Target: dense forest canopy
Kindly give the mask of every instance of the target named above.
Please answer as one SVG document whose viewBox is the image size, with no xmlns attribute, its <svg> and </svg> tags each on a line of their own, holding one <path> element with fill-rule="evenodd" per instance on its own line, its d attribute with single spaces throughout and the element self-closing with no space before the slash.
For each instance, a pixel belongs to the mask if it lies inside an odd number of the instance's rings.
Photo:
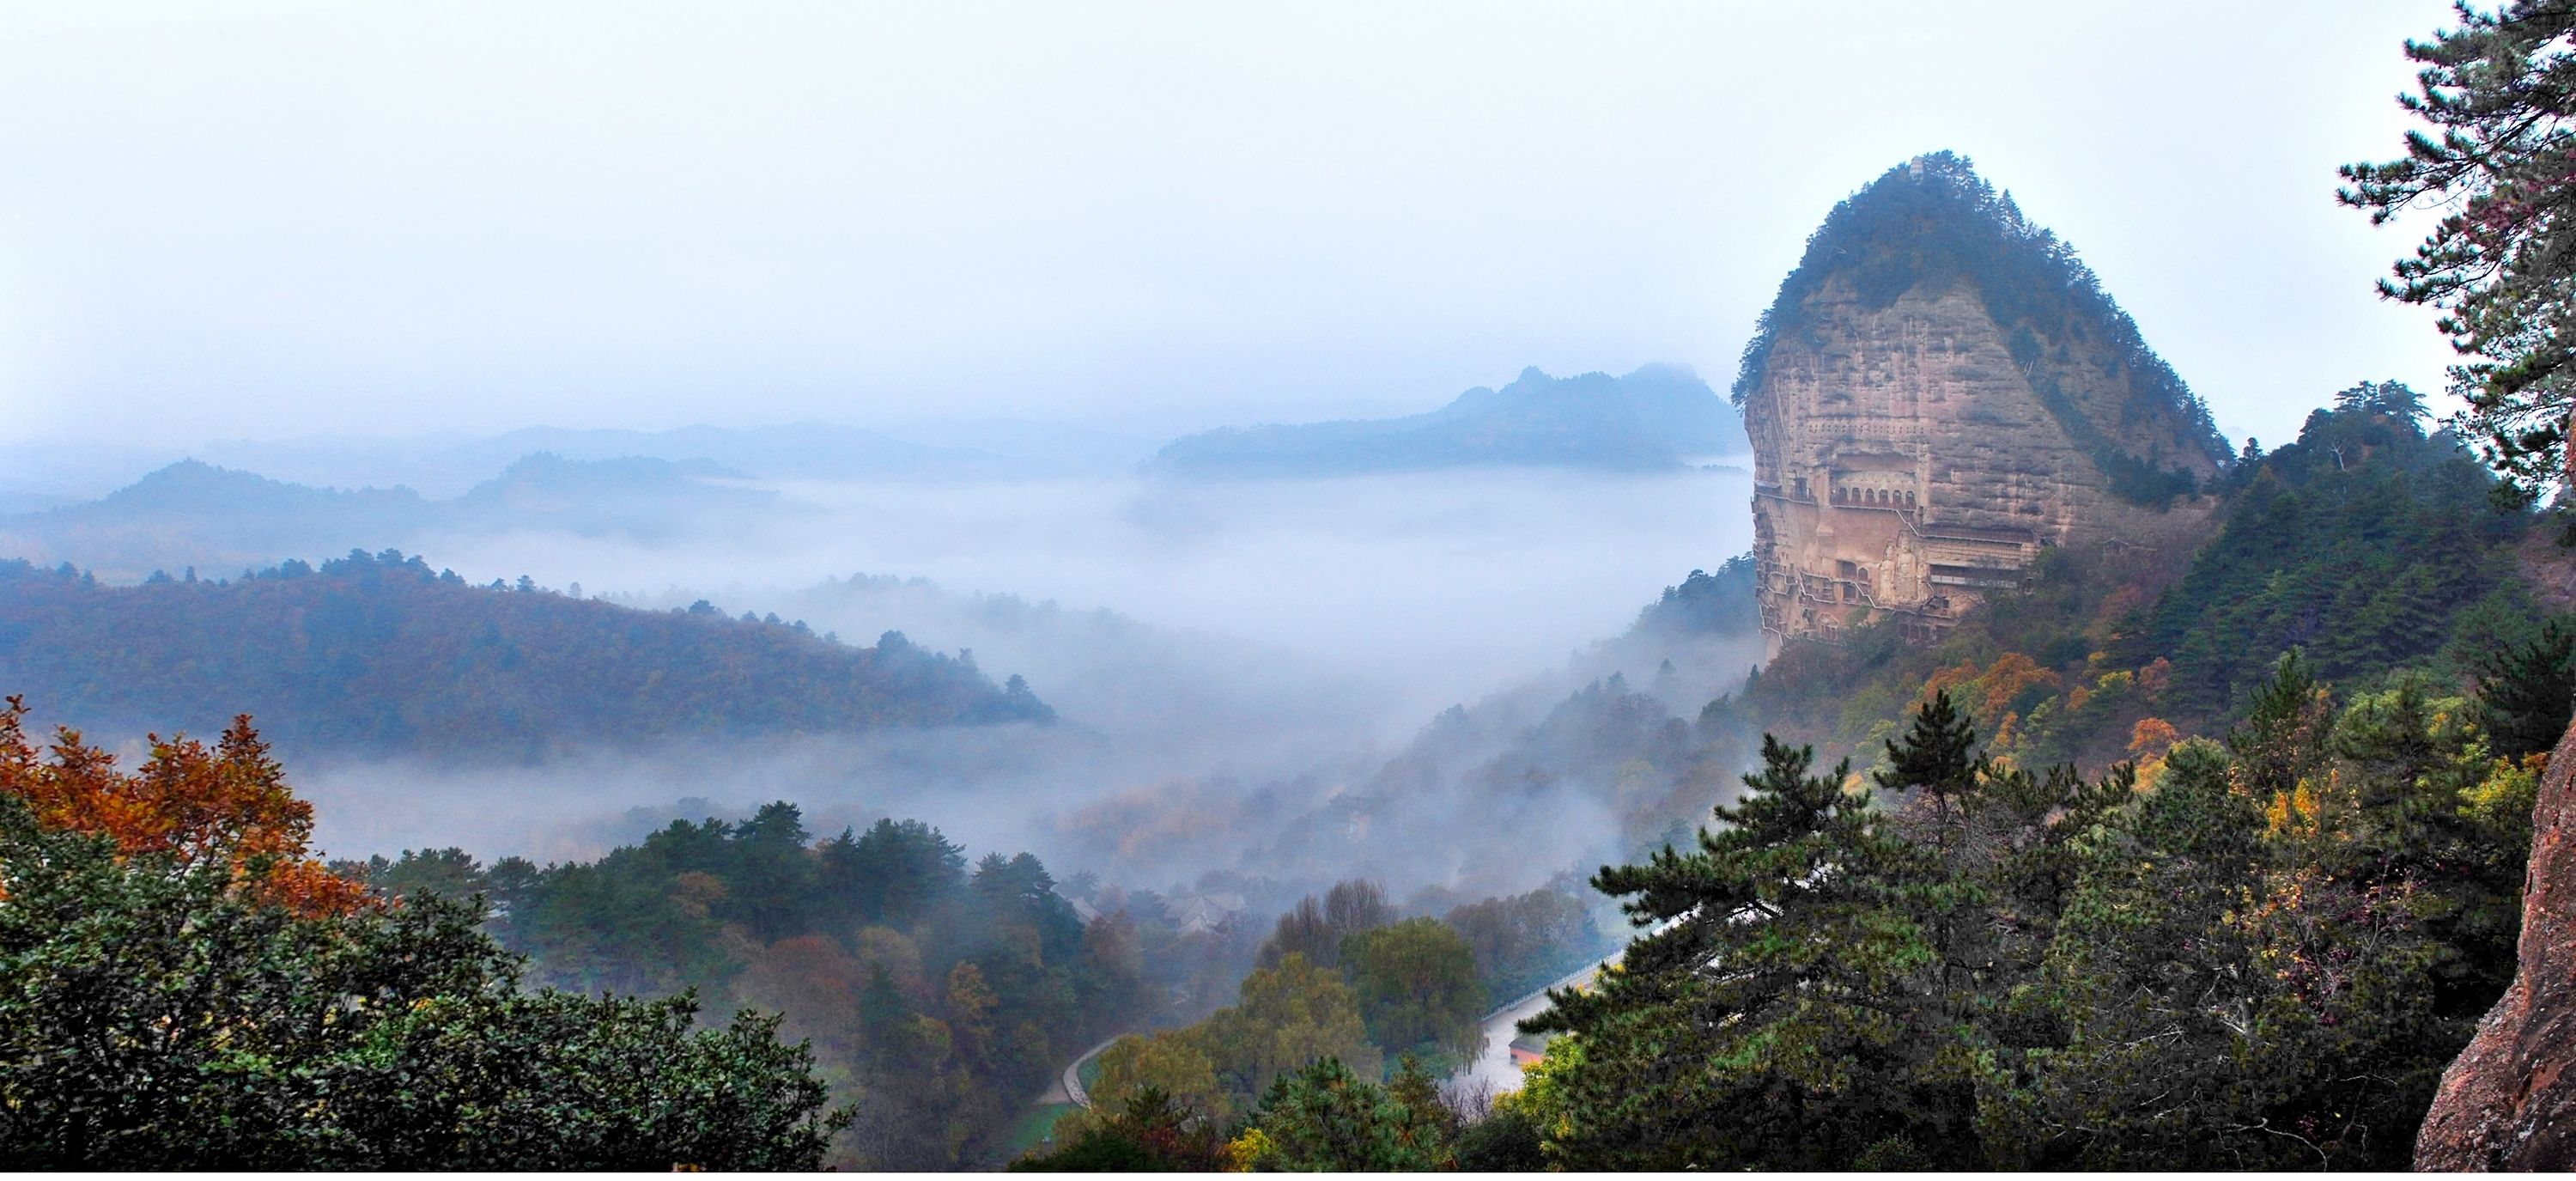
<svg viewBox="0 0 2576 1181">
<path fill-rule="evenodd" d="M 935 1170 L 990 1163 L 1031 1095 L 1086 1044 L 1157 1011 L 1147 953 L 1166 969 L 1192 959 L 1168 924 L 1145 930 L 1129 912 L 1085 923 L 1035 856 L 990 854 L 976 861 L 927 823 L 891 820 L 817 840 L 795 806 L 779 801 L 740 822 L 685 820 L 597 860 L 538 867 L 514 857 L 486 867 L 460 849 L 426 850 L 341 868 L 397 896 L 486 897 L 497 910 L 492 930 L 503 946 L 527 955 L 529 981 L 570 991 L 701 997 L 714 1010 L 782 1013 L 782 1035 L 810 1047 L 821 1072 L 859 1114 L 834 1156 L 841 1165 Z"/>
<path fill-rule="evenodd" d="M 2527 764 L 2493 754 L 2469 704 L 2430 677 L 2401 678 L 2381 693 L 2337 694 L 2291 656 L 2277 663 L 2223 743 L 2198 737 L 2097 778 L 2000 758 L 1939 690 L 1887 744 L 1875 794 L 1853 790 L 1849 764 L 1820 771 L 1812 750 L 1768 742 L 1763 766 L 1693 844 L 1595 877 L 1647 932 L 1597 992 L 1561 992 L 1535 1027 L 1562 1032 L 1519 1096 L 1551 1164 L 1578 1169 L 2404 1168 L 2437 1079 L 2510 976 L 2535 777 Z"/>
<path fill-rule="evenodd" d="M 866 728 L 1048 721 L 1052 712 L 1016 677 L 998 687 L 968 661 L 923 650 L 890 632 L 871 648 L 849 648 L 791 621 L 727 617 L 704 603 L 676 613 L 645 612 L 542 590 L 529 581 L 480 587 L 390 550 L 310 565 L 295 561 L 229 581 L 159 577 L 138 586 L 110 586 L 76 570 L 0 560 L 0 679 L 53 715 L 95 728 L 137 730 L 155 724 L 213 731 L 235 710 L 259 714 L 278 741 L 297 751 L 419 755 L 452 761 L 520 761 L 581 744 L 647 744 L 679 737 L 852 731 Z"/>
<path fill-rule="evenodd" d="M 2302 647 L 2323 677 L 2339 680 L 2440 655 L 2456 639 L 2474 646 L 2495 628 L 2515 628 L 2539 615 L 2516 549 L 2532 525 L 2528 513 L 2497 506 L 2490 494 L 2496 482 L 2449 431 L 2425 434 L 2422 400 L 2401 384 L 2360 383 L 2311 415 L 2296 442 L 2238 467 L 2221 531 L 2139 626 L 2116 645 L 2131 665 L 2164 656 L 2176 667 L 2177 708 L 2197 717 L 2216 717 L 2235 705 L 2281 651 Z"/>
<path fill-rule="evenodd" d="M 1714 574 L 1694 569 L 1680 584 L 1666 588 L 1656 602 L 1642 609 L 1631 629 L 1632 634 L 1668 637 L 1696 635 L 1709 636 L 1741 636 L 1757 634 L 1761 623 L 1755 601 L 1755 564 L 1750 555 L 1740 555 L 1727 559 Z"/>
<path fill-rule="evenodd" d="M 2161 424 L 2208 464 L 2224 465 L 2230 451 L 2203 403 L 2150 347 L 2090 269 L 2053 232 L 2026 219 L 2008 194 L 1999 193 L 1962 157 L 1943 151 L 1896 167 L 1836 206 L 1813 235 L 1747 344 L 1730 394 L 1739 407 L 1762 383 L 1775 345 L 1807 329 L 1810 302 L 1838 279 L 1868 308 L 1885 308 L 1916 289 L 1933 295 L 1964 284 L 1979 298 L 2033 382 L 2033 389 L 2067 433 L 2110 477 L 2113 493 L 2148 504 L 2193 491 L 2193 475 L 2138 451 L 2131 437 L 2142 423 Z M 2105 422 L 2099 409 L 2089 411 L 2033 362 L 2082 338 L 2105 345 L 2125 391 Z"/>
<path fill-rule="evenodd" d="M 1375 1072 L 1408 1056 L 1452 1066 L 1475 1051 L 1488 999 L 1558 978 L 1604 948 L 1586 905 L 1554 889 L 1458 905 L 1441 917 L 1402 914 L 1373 883 L 1347 881 L 1285 913 L 1255 951 L 1258 928 L 1233 918 L 1213 923 L 1182 898 L 1058 880 L 1031 854 L 975 858 L 926 822 L 890 819 L 818 839 L 795 806 L 779 801 L 740 821 L 683 821 L 596 860 L 539 867 L 513 857 L 486 866 L 459 848 L 424 850 L 333 867 L 396 898 L 483 898 L 494 908 L 490 929 L 502 946 L 526 956 L 529 983 L 572 991 L 701 997 L 712 1012 L 775 1012 L 857 1114 L 834 1159 L 870 1168 L 968 1168 L 1005 1159 L 1032 1096 L 1096 1038 L 1131 1032 L 1103 1055 L 1094 1097 L 1113 1106 L 1148 1088 L 1209 1119 L 1249 1112 L 1277 1079 L 1325 1055 Z"/>
</svg>

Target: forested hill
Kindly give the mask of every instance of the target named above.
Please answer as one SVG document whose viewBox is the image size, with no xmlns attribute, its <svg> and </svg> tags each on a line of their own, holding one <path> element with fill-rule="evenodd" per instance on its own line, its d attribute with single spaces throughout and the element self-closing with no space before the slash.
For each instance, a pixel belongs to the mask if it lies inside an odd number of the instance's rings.
<svg viewBox="0 0 2576 1181">
<path fill-rule="evenodd" d="M 1558 379 L 1531 367 L 1503 389 L 1473 388 L 1439 411 L 1409 417 L 1222 429 L 1184 437 L 1164 447 L 1147 465 L 1150 472 L 1183 477 L 1312 477 L 1479 466 L 1553 466 L 1629 470 L 1671 467 L 1694 457 L 1742 452 L 1747 445 L 1740 416 L 1689 369 L 1650 364 L 1622 377 L 1596 372 Z"/>
<path fill-rule="evenodd" d="M 280 747 L 299 753 L 411 754 L 465 763 L 528 760 L 581 745 L 634 745 L 706 736 L 846 732 L 872 728 L 1052 720 L 1052 712 L 1015 676 L 999 687 L 969 662 L 916 648 L 895 632 L 862 649 L 811 634 L 802 623 L 727 617 L 708 605 L 662 614 L 567 597 L 531 584 L 476 586 L 392 550 L 309 566 L 295 561 L 232 581 L 156 579 L 137 586 L 109 586 L 68 566 L 47 570 L 19 560 L 0 562 L 0 692 L 22 695 L 39 714 L 108 733 L 175 726 L 213 734 L 237 711 L 251 712 Z"/>
</svg>

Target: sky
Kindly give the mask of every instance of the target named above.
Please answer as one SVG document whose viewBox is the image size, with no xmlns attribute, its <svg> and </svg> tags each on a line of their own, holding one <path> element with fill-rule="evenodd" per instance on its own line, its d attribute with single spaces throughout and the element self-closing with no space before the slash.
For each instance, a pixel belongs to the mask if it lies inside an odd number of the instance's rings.
<svg viewBox="0 0 2576 1181">
<path fill-rule="evenodd" d="M 2439 388 L 2449 355 L 2427 312 L 2378 301 L 2371 283 L 2420 236 L 2335 207 L 2336 164 L 2397 154 L 2410 71 L 2399 46 L 2449 22 L 2435 0 L 2242 3 L 1440 4 L 64 4 L 0 3 L 0 443 L 110 440 L 180 447 L 215 438 L 820 420 L 883 427 L 932 418 L 995 416 L 1165 429 L 1420 411 L 1534 365 L 1559 373 L 1682 361 L 1723 389 L 1754 320 L 1833 203 L 1913 153 L 1952 148 L 2075 246 L 2234 439 L 2288 440 L 2307 411 L 2361 378 Z"/>
</svg>

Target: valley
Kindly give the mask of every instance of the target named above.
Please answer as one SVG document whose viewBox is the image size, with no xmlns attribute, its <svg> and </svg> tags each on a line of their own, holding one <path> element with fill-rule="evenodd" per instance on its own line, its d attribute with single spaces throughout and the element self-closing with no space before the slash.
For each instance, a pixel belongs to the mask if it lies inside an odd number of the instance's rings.
<svg viewBox="0 0 2576 1181">
<path fill-rule="evenodd" d="M 530 11 L 135 7 L 0 13 L 0 141 L 31 182 L 0 194 L 0 1162 L 42 1171 L 1995 1172 L 2544 1171 L 2576 1167 L 2576 907 L 2576 250 L 2576 0 L 2433 12 L 2264 12 L 2215 39 L 2205 12 L 1855 7 L 1827 60 L 1776 52 L 1818 22 L 1723 9 L 1131 8 L 1110 4 L 616 10 L 573 0 Z"/>
</svg>

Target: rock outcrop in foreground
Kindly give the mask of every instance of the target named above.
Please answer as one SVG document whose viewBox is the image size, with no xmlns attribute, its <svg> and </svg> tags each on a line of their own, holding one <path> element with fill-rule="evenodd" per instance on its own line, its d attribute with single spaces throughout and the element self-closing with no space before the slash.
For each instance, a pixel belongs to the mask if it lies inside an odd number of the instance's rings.
<svg viewBox="0 0 2576 1181">
<path fill-rule="evenodd" d="M 1833 211 L 1764 318 L 1735 387 L 1755 453 L 1755 545 L 1764 628 L 1773 646 L 1795 635 L 1834 639 L 1846 628 L 1890 614 L 1925 639 L 1948 626 L 1989 591 L 2016 585 L 2044 546 L 2167 543 L 2191 533 L 2206 511 L 2194 493 L 2229 457 L 2203 406 L 2153 352 L 2074 255 L 1976 176 L 1965 161 L 1944 153 L 1897 167 Z"/>
<path fill-rule="evenodd" d="M 2527 871 L 2517 973 L 2506 993 L 2482 1021 L 2474 1039 L 2446 1071 L 2416 1145 L 2415 1168 L 2426 1171 L 2564 1171 L 2576 1168 L 2576 726 L 2571 728 L 2552 753 L 2534 813 L 2535 839 Z"/>
</svg>

